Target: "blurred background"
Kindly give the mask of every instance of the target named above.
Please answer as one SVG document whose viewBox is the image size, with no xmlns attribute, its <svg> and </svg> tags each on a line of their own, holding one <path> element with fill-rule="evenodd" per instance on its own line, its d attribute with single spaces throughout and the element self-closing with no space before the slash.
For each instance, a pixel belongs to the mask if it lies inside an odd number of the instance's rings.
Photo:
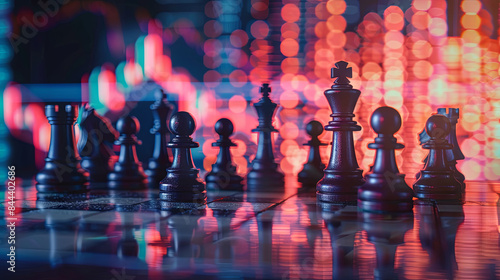
<svg viewBox="0 0 500 280">
<path fill-rule="evenodd" d="M 459 162 L 458 167 L 469 180 L 500 180 L 500 149 L 499 8 L 498 0 L 392 0 L 353 0 L 305 1 L 225 0 L 203 1 L 198 0 L 102 1 L 62 0 L 14 1 L 0 0 L 0 85 L 3 92 L 0 119 L 0 170 L 8 165 L 17 165 L 18 176 L 32 179 L 43 163 L 50 141 L 50 127 L 44 115 L 44 104 L 63 102 L 77 104 L 88 103 L 114 123 L 119 117 L 129 114 L 137 116 L 141 123 L 139 157 L 144 163 L 152 154 L 153 136 L 148 132 L 154 123 L 150 108 L 155 88 L 165 88 L 170 101 L 180 110 L 189 111 L 196 119 L 198 128 L 194 136 L 201 146 L 193 151 L 196 165 L 203 170 L 209 171 L 218 151 L 210 146 L 217 138 L 212 127 L 219 118 L 228 117 L 234 122 L 236 147 L 232 152 L 240 173 L 244 174 L 255 153 L 257 136 L 250 130 L 257 126 L 257 117 L 252 104 L 258 101 L 260 83 L 270 82 L 272 89 L 271 98 L 280 105 L 276 116 L 275 153 L 282 169 L 293 176 L 299 172 L 307 156 L 305 124 L 314 118 L 326 125 L 332 113 L 322 93 L 331 86 L 330 69 L 338 60 L 345 60 L 353 70 L 352 84 L 362 92 L 355 111 L 356 119 L 364 130 L 355 133 L 357 158 L 361 168 L 366 171 L 373 162 L 374 152 L 366 147 L 375 137 L 369 125 L 370 114 L 378 107 L 385 105 L 395 107 L 403 116 L 403 126 L 396 138 L 407 147 L 397 153 L 399 167 L 410 179 L 421 168 L 426 152 L 419 145 L 418 136 L 427 118 L 440 107 L 460 108 L 461 114 L 457 128 L 458 140 L 466 159 Z M 323 161 L 328 162 L 331 145 L 321 149 Z M 322 141 L 331 142 L 331 133 L 323 133 Z"/>
</svg>

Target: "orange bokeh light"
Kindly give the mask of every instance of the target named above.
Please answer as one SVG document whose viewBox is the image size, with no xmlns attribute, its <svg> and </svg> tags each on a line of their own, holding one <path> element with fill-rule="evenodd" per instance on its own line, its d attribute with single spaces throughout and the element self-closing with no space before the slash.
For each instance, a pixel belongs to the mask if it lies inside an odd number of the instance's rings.
<svg viewBox="0 0 500 280">
<path fill-rule="evenodd" d="M 346 37 L 345 33 L 339 30 L 331 30 L 328 34 L 326 39 L 330 47 L 337 48 L 341 48 L 345 45 L 346 41 Z"/>
<path fill-rule="evenodd" d="M 427 79 L 431 76 L 433 72 L 433 68 L 432 64 L 428 61 L 424 60 L 420 60 L 415 63 L 413 67 L 413 74 L 418 78 L 423 80 Z"/>
<path fill-rule="evenodd" d="M 415 28 L 420 29 L 418 30 L 423 30 L 429 27 L 429 26 L 431 19 L 430 15 L 427 12 L 419 11 L 412 16 L 411 22 Z"/>
<path fill-rule="evenodd" d="M 334 15 L 340 15 L 344 13 L 346 9 L 346 2 L 343 0 L 329 0 L 326 5 L 328 12 L 329 12 Z"/>
<path fill-rule="evenodd" d="M 481 2 L 477 0 L 463 0 L 461 6 L 463 12 L 471 14 L 477 14 L 481 8 Z"/>
<path fill-rule="evenodd" d="M 464 28 L 467 29 L 478 29 L 481 24 L 481 18 L 476 14 L 464 14 L 461 19 L 461 23 Z"/>
<path fill-rule="evenodd" d="M 289 3 L 285 5 L 284 5 L 281 10 L 281 15 L 284 21 L 285 20 L 287 22 L 294 22 L 299 20 L 300 18 L 300 11 L 296 4 Z"/>
<path fill-rule="evenodd" d="M 412 51 L 413 55 L 420 59 L 425 59 L 429 57 L 432 53 L 432 48 L 431 44 L 427 41 L 423 40 L 419 40 L 413 44 L 411 51 Z"/>
<path fill-rule="evenodd" d="M 413 7 L 417 10 L 424 11 L 428 10 L 431 6 L 431 0 L 414 0 L 416 1 L 412 1 L 412 3 Z"/>
<path fill-rule="evenodd" d="M 298 53 L 299 49 L 299 45 L 297 41 L 293 39 L 289 38 L 285 38 L 281 43 L 280 48 L 282 54 L 289 57 L 296 56 Z"/>
<path fill-rule="evenodd" d="M 333 31 L 333 30 L 344 31 L 347 25 L 347 23 L 344 17 L 339 15 L 333 15 L 329 17 L 326 24 L 327 24 L 327 28 Z"/>
<path fill-rule="evenodd" d="M 240 95 L 234 95 L 229 99 L 228 104 L 229 110 L 234 113 L 241 113 L 245 111 L 247 107 L 247 102 L 244 97 L 243 97 Z"/>
</svg>

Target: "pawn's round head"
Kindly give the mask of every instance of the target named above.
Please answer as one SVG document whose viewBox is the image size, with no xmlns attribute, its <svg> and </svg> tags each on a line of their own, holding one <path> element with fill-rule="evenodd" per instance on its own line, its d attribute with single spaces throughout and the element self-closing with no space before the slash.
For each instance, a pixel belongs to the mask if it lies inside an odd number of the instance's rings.
<svg viewBox="0 0 500 280">
<path fill-rule="evenodd" d="M 315 120 L 311 121 L 306 125 L 306 132 L 311 136 L 319 136 L 323 131 L 323 127 L 321 123 Z"/>
<path fill-rule="evenodd" d="M 217 134 L 221 135 L 222 136 L 228 137 L 233 133 L 234 129 L 233 123 L 228 119 L 226 118 L 221 118 L 216 122 L 214 127 Z"/>
<path fill-rule="evenodd" d="M 378 134 L 385 134 L 392 135 L 397 132 L 400 128 L 402 123 L 401 117 L 398 111 L 391 107 L 384 106 L 376 109 L 373 113 L 371 117 L 370 124 L 374 131 Z"/>
<path fill-rule="evenodd" d="M 428 135 L 432 138 L 443 139 L 450 133 L 451 129 L 451 124 L 450 120 L 446 116 L 438 114 L 434 115 L 432 115 L 427 121 L 425 127 L 425 129 Z"/>
<path fill-rule="evenodd" d="M 138 120 L 135 116 L 125 116 L 127 117 L 120 118 L 117 123 L 117 130 L 122 134 L 136 134 L 140 129 L 140 124 Z"/>
<path fill-rule="evenodd" d="M 170 120 L 169 124 L 170 130 L 173 134 L 183 136 L 188 136 L 194 133 L 195 127 L 196 129 L 196 124 L 194 118 L 187 112 L 182 111 L 173 115 Z"/>
</svg>

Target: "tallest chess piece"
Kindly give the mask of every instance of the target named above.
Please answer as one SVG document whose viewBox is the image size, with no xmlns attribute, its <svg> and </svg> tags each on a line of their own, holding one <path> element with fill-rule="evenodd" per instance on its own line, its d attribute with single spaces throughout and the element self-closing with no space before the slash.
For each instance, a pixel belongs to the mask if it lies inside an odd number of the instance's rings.
<svg viewBox="0 0 500 280">
<path fill-rule="evenodd" d="M 335 64 L 336 68 L 332 68 L 332 78 L 337 78 L 331 88 L 324 92 L 332 111 L 331 115 L 333 119 L 329 124 L 325 126 L 325 130 L 333 132 L 332 152 L 328 166 L 324 171 L 324 177 L 317 183 L 317 197 L 319 201 L 338 203 L 356 203 L 357 197 L 358 187 L 364 183 L 362 175 L 362 171 L 359 167 L 356 158 L 353 140 L 353 131 L 360 131 L 361 127 L 353 119 L 354 115 L 353 112 L 356 104 L 361 92 L 353 88 L 347 77 L 352 77 L 352 67 L 347 68 L 348 62 L 340 61 Z"/>
<path fill-rule="evenodd" d="M 251 169 L 247 176 L 247 184 L 248 190 L 257 190 L 264 191 L 268 190 L 272 191 L 282 188 L 284 185 L 284 175 L 278 169 L 278 164 L 275 163 L 272 143 L 271 132 L 276 132 L 277 130 L 273 127 L 272 122 L 277 104 L 272 102 L 269 96 L 271 89 L 265 82 L 259 91 L 263 94 L 261 99 L 256 103 L 254 105 L 257 111 L 259 124 L 257 128 L 253 129 L 252 132 L 258 132 L 258 149 L 255 158 L 251 164 Z"/>
<path fill-rule="evenodd" d="M 50 147 L 45 162 L 44 168 L 37 174 L 36 179 L 37 183 L 36 187 L 39 192 L 46 193 L 55 192 L 59 193 L 64 192 L 80 192 L 88 190 L 88 173 L 81 168 L 79 155 L 76 149 L 74 129 L 75 122 L 78 114 L 78 110 L 76 106 L 68 105 L 47 105 L 45 108 L 45 113 L 51 126 L 51 130 Z"/>
</svg>

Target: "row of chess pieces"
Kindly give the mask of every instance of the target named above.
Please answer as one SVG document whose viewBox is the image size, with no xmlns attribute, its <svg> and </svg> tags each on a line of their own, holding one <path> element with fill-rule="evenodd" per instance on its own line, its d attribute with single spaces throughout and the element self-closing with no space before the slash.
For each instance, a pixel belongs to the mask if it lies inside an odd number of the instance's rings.
<svg viewBox="0 0 500 280">
<path fill-rule="evenodd" d="M 150 131 L 156 136 L 153 154 L 145 170 L 137 158 L 136 147 L 140 142 L 135 135 L 139 129 L 139 121 L 134 116 L 127 116 L 118 120 L 115 131 L 109 120 L 100 115 L 88 105 L 82 108 L 80 126 L 81 135 L 77 146 L 75 145 L 74 126 L 78 113 L 77 106 L 46 105 L 46 115 L 51 127 L 51 140 L 45 166 L 36 176 L 38 193 L 59 193 L 88 191 L 88 182 L 105 183 L 110 189 L 127 190 L 143 189 L 149 185 L 160 189 L 160 200 L 172 202 L 197 202 L 206 200 L 206 190 L 243 190 L 244 178 L 238 175 L 231 158 L 230 147 L 235 146 L 230 137 L 234 129 L 232 122 L 225 118 L 218 120 L 214 127 L 221 138 L 211 145 L 219 148 L 217 159 L 203 181 L 199 176 L 199 171 L 194 165 L 190 149 L 200 147 L 191 137 L 196 128 L 195 121 L 188 112 L 178 112 L 169 117 L 173 109 L 166 99 L 166 94 L 161 90 L 156 93 L 156 101 L 151 106 L 154 118 L 154 126 Z M 437 201 L 447 203 L 463 203 L 465 194 L 464 176 L 456 169 L 456 161 L 464 158 L 456 140 L 456 127 L 459 110 L 451 107 L 447 113 L 444 107 L 427 120 L 425 128 L 420 137 L 423 148 L 429 149 L 424 168 L 418 175 L 412 189 L 408 186 L 396 163 L 395 150 L 404 148 L 393 135 L 401 128 L 401 117 L 397 110 L 390 107 L 381 107 L 375 110 L 371 117 L 371 127 L 378 135 L 368 147 L 376 150 L 375 160 L 368 173 L 363 177 L 356 160 L 352 132 L 362 130 L 353 119 L 353 111 L 361 92 L 353 88 L 347 78 L 352 76 L 352 69 L 340 60 L 332 70 L 332 78 L 336 78 L 334 84 L 324 94 L 332 110 L 332 120 L 324 128 L 334 134 L 329 164 L 325 166 L 321 161 L 318 147 L 326 145 L 317 138 L 323 131 L 323 125 L 315 120 L 307 124 L 306 129 L 312 140 L 305 144 L 310 147 L 308 159 L 297 178 L 305 186 L 316 186 L 318 201 L 330 203 L 357 204 L 361 209 L 378 212 L 407 212 L 412 210 L 414 197 L 424 201 Z M 269 97 L 271 89 L 267 83 L 261 87 L 262 98 L 254 105 L 257 112 L 259 124 L 253 131 L 258 133 L 258 146 L 256 155 L 246 176 L 247 191 L 281 191 L 284 187 L 284 176 L 275 161 L 271 133 L 278 131 L 273 126 L 273 118 L 277 105 Z M 112 149 L 112 144 L 121 145 L 118 159 Z M 171 149 L 173 156 L 172 162 L 166 149 Z M 167 134 L 170 132 L 173 136 L 167 144 Z"/>
</svg>

